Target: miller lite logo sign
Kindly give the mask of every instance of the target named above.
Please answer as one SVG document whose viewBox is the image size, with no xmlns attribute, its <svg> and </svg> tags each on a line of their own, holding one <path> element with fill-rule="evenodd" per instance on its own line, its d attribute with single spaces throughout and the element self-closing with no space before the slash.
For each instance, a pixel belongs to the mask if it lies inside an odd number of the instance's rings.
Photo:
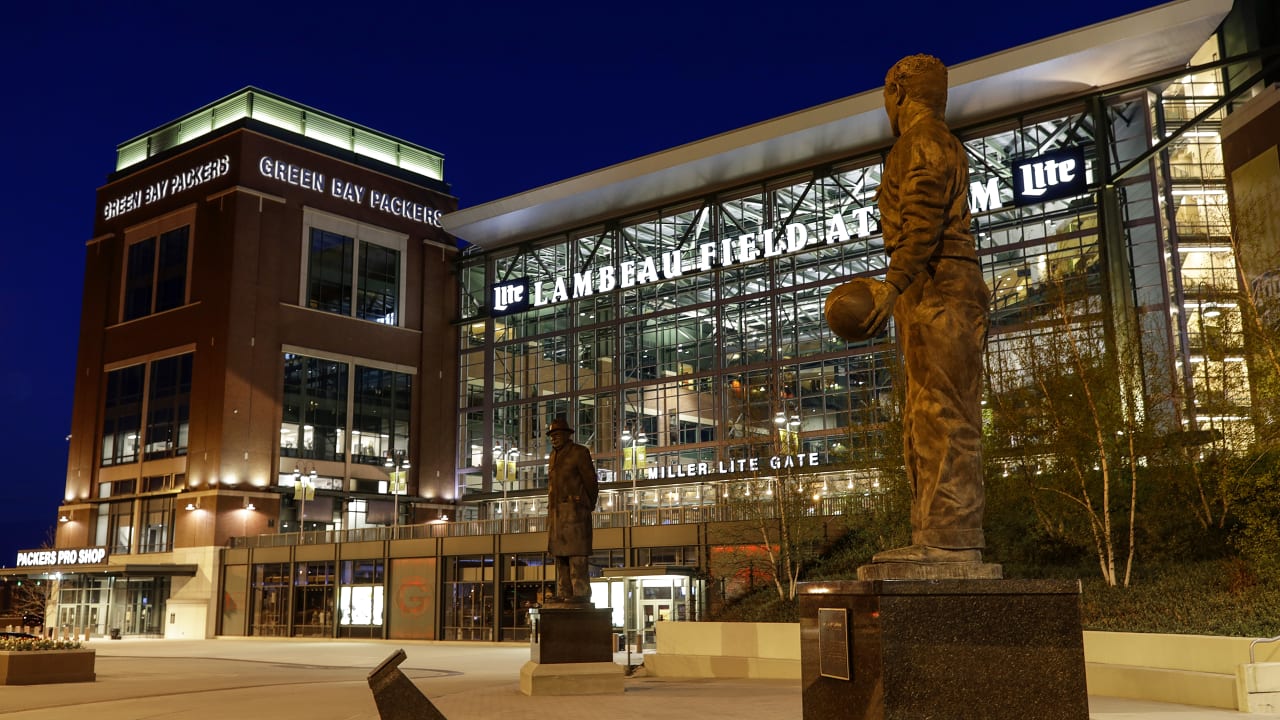
<svg viewBox="0 0 1280 720">
<path fill-rule="evenodd" d="M 490 289 L 490 313 L 494 318 L 528 310 L 530 305 L 529 288 L 528 278 L 520 278 L 492 285 Z"/>
<path fill-rule="evenodd" d="M 1026 160 L 1014 162 L 1013 168 L 1014 202 L 1020 206 L 1082 194 L 1087 189 L 1084 149 L 1078 146 L 1059 150 Z"/>
</svg>

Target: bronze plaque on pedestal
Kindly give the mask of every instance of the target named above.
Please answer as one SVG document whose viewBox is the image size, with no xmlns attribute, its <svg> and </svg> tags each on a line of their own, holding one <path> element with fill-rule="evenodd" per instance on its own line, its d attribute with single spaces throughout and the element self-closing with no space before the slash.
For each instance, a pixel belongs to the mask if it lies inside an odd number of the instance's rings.
<svg viewBox="0 0 1280 720">
<path fill-rule="evenodd" d="M 847 608 L 818 608 L 818 621 L 819 671 L 821 676 L 847 681 L 851 679 L 848 640 Z"/>
</svg>

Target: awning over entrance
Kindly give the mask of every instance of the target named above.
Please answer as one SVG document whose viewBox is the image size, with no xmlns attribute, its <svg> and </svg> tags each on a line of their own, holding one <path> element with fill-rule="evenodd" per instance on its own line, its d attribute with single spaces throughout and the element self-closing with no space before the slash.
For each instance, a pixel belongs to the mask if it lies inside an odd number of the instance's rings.
<svg viewBox="0 0 1280 720">
<path fill-rule="evenodd" d="M 181 576 L 190 577 L 196 575 L 198 568 L 197 564 L 128 564 L 106 568 L 102 573 L 107 576 L 118 577 L 147 577 L 170 576 Z"/>
<path fill-rule="evenodd" d="M 18 577 L 51 576 L 56 573 L 108 577 L 169 577 L 176 576 L 191 577 L 196 575 L 198 568 L 196 564 L 161 564 L 150 564 L 99 565 L 66 567 L 60 566 L 30 566 L 18 568 L 0 568 L 0 577 Z"/>
<path fill-rule="evenodd" d="M 662 566 L 650 566 L 611 568 L 603 569 L 601 577 L 606 579 L 615 578 L 635 578 L 644 577 L 649 578 L 663 576 L 672 576 L 691 577 L 696 574 L 698 568 L 690 566 L 660 565 Z"/>
</svg>

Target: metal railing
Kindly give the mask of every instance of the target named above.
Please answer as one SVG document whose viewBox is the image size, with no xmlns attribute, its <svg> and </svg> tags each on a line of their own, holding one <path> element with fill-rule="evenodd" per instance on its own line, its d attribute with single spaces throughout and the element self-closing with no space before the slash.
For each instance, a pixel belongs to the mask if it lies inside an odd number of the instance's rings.
<svg viewBox="0 0 1280 720">
<path fill-rule="evenodd" d="M 230 548 L 255 548 L 323 544 L 333 544 L 434 538 L 533 533 L 546 531 L 547 519 L 545 515 L 537 515 L 391 526 L 380 526 L 341 530 L 319 530 L 230 538 Z M 709 503 L 707 504 L 593 512 L 593 527 L 599 529 L 639 526 L 675 525 L 758 520 L 774 517 L 771 503 Z M 818 516 L 836 515 L 846 511 L 869 508 L 875 496 L 857 495 L 843 495 L 823 499 L 813 511 Z"/>
<path fill-rule="evenodd" d="M 1276 642 L 1280 641 L 1280 636 L 1275 636 L 1277 637 L 1255 639 L 1250 642 L 1249 653 L 1250 664 L 1255 664 L 1255 648 L 1257 644 Z"/>
</svg>

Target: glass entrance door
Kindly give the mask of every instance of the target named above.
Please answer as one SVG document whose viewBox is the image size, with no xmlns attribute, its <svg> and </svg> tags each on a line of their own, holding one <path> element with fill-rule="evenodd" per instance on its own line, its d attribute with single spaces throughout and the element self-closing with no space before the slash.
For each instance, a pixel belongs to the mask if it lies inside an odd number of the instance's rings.
<svg viewBox="0 0 1280 720">
<path fill-rule="evenodd" d="M 110 610 L 110 629 L 119 629 L 123 635 L 159 637 L 163 635 L 163 619 L 169 588 L 169 578 L 116 578 L 111 593 L 112 598 Z"/>
</svg>

